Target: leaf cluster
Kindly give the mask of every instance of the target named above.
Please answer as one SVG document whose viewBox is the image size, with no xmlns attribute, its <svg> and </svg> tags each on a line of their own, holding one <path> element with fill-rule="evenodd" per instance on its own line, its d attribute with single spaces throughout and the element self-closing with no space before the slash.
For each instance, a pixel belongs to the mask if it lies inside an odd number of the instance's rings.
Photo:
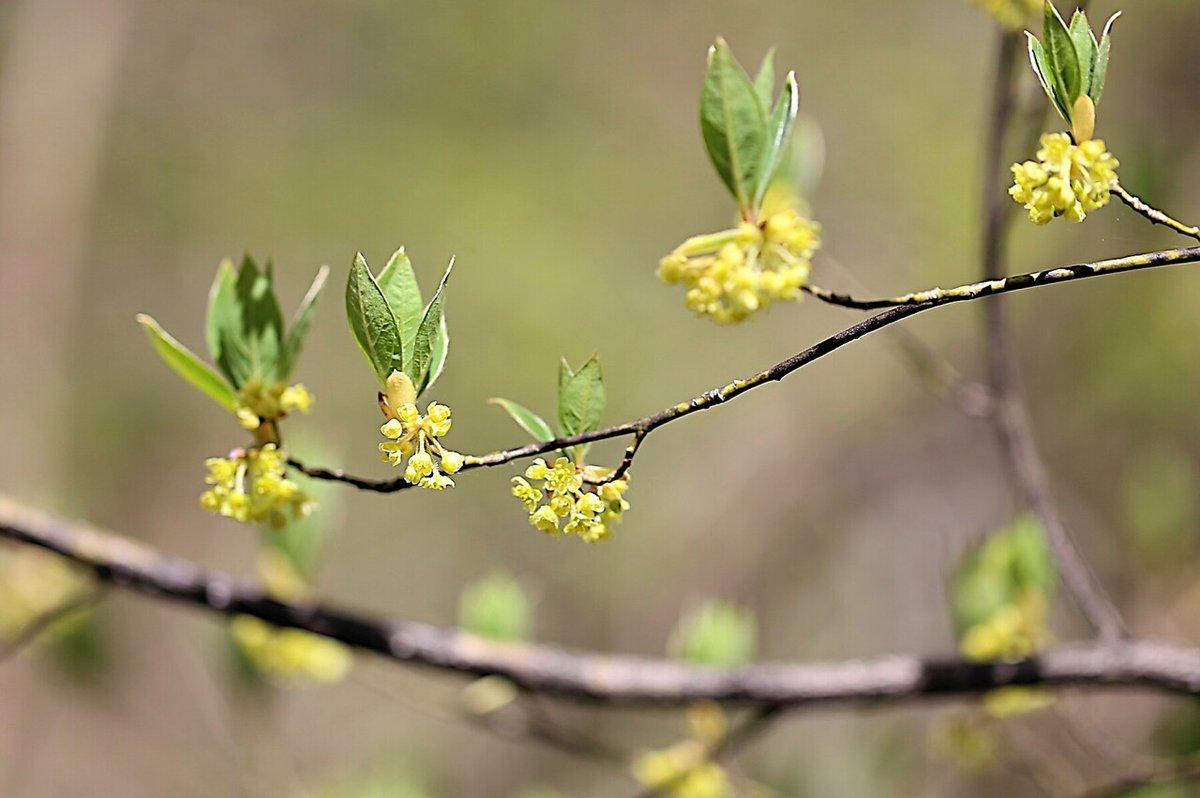
<svg viewBox="0 0 1200 798">
<path fill-rule="evenodd" d="M 578 370 L 573 369 L 564 358 L 560 362 L 558 385 L 558 421 L 562 436 L 572 436 L 596 430 L 602 416 L 606 400 L 606 396 L 600 362 L 594 353 Z M 494 398 L 489 401 L 502 407 L 518 425 L 540 442 L 552 441 L 557 437 L 548 423 L 541 417 L 527 408 L 511 400 L 500 398 Z M 583 444 L 572 448 L 577 461 L 581 460 L 589 445 Z"/>
<path fill-rule="evenodd" d="M 1088 139 L 1094 126 L 1094 112 L 1103 92 L 1110 54 L 1112 25 L 1119 16 L 1119 11 L 1108 20 L 1098 40 L 1084 12 L 1076 10 L 1068 26 L 1051 2 L 1045 0 L 1043 41 L 1027 32 L 1029 57 L 1033 69 L 1047 95 L 1062 118 L 1075 129 L 1082 127 Z M 1090 102 L 1079 103 L 1082 97 L 1087 97 Z M 1091 113 L 1092 119 L 1081 118 Z"/>
</svg>

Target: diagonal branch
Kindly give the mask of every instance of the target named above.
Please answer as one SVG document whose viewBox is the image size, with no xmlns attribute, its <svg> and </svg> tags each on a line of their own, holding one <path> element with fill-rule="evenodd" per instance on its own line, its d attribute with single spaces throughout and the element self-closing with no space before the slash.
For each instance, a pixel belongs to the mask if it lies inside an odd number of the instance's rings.
<svg viewBox="0 0 1200 798">
<path fill-rule="evenodd" d="M 751 377 L 735 381 L 653 414 L 628 422 L 577 435 L 563 437 L 467 458 L 462 471 L 489 466 L 494 466 L 580 444 L 633 435 L 637 444 L 658 427 L 728 401 L 750 390 L 785 377 L 804 366 L 874 331 L 931 308 L 1052 284 L 1164 266 L 1200 262 L 1200 247 L 1151 252 L 1113 259 L 1072 265 L 998 279 L 991 279 L 947 289 L 937 288 L 889 299 L 861 300 L 812 287 L 807 290 L 819 299 L 852 309 L 888 309 L 841 331 Z M 341 482 L 363 490 L 390 494 L 413 486 L 402 478 L 377 480 L 355 476 L 340 470 L 307 466 L 299 460 L 291 459 L 288 464 L 312 478 Z M 635 445 L 621 462 L 626 472 L 637 450 Z"/>
<path fill-rule="evenodd" d="M 1200 651 L 1165 643 L 1121 639 L 1051 649 L 1026 662 L 982 664 L 955 658 L 927 659 L 905 655 L 827 663 L 751 665 L 729 670 L 693 666 L 665 659 L 566 651 L 547 645 L 495 643 L 449 629 L 412 621 L 386 619 L 315 604 L 288 603 L 269 598 L 261 588 L 184 560 L 169 558 L 136 543 L 80 524 L 63 521 L 0 498 L 0 537 L 55 552 L 90 570 L 98 580 L 155 598 L 173 600 L 225 615 L 248 614 L 275 625 L 310 631 L 394 660 L 468 675 L 501 675 L 527 692 L 613 705 L 681 705 L 700 700 L 753 705 L 805 706 L 815 704 L 859 704 L 978 694 L 1002 686 L 1136 687 L 1170 693 L 1200 695 Z"/>
<path fill-rule="evenodd" d="M 1125 190 L 1119 183 L 1114 182 L 1111 190 L 1129 207 L 1137 213 L 1153 223 L 1165 226 L 1182 235 L 1200 240 L 1200 227 L 1184 224 Z"/>
</svg>

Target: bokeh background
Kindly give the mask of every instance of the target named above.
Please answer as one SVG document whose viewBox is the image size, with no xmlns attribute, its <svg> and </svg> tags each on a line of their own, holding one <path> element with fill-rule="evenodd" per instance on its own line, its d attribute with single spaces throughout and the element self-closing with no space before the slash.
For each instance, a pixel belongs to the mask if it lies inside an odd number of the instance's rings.
<svg viewBox="0 0 1200 798">
<path fill-rule="evenodd" d="M 824 176 L 809 199 L 825 234 L 814 277 L 825 286 L 881 294 L 973 280 L 977 271 L 980 154 L 995 33 L 989 18 L 963 0 L 854 3 L 711 0 L 415 3 L 362 0 L 2 0 L 0 21 L 0 492 L 211 565 L 252 576 L 256 534 L 198 509 L 204 460 L 243 442 L 241 429 L 157 361 L 133 315 L 148 311 L 185 342 L 201 348 L 205 295 L 219 259 L 247 252 L 274 258 L 285 305 L 294 306 L 321 263 L 335 270 L 297 376 L 318 396 L 313 414 L 288 424 L 295 454 L 379 477 L 375 384 L 343 321 L 341 285 L 356 250 L 378 266 L 403 243 L 430 289 L 452 254 L 458 260 L 447 308 L 454 347 L 435 397 L 455 408 L 454 447 L 472 454 L 523 442 L 523 435 L 487 398 L 505 395 L 552 416 L 558 357 L 602 356 L 613 422 L 642 415 L 768 365 L 855 320 L 851 313 L 805 301 L 731 329 L 695 319 L 653 274 L 658 258 L 686 236 L 725 225 L 732 205 L 706 162 L 695 119 L 705 48 L 718 33 L 751 65 L 771 46 L 800 79 L 803 108 L 824 134 Z M 954 650 L 943 576 L 970 544 L 1019 513 L 987 424 L 963 414 L 920 374 L 895 337 L 879 333 L 771 387 L 655 433 L 637 460 L 626 521 L 600 546 L 536 533 L 507 489 L 516 466 L 466 474 L 452 494 L 323 492 L 327 539 L 319 593 L 344 606 L 452 625 L 461 587 L 497 570 L 515 575 L 537 600 L 536 639 L 574 647 L 661 655 L 679 615 L 714 595 L 747 605 L 759 617 L 759 656 L 782 661 Z M 17 796 L 365 795 L 402 796 L 634 795 L 638 787 L 624 772 L 477 729 L 455 718 L 460 680 L 361 657 L 348 679 L 331 687 L 249 688 L 236 677 L 221 624 L 209 615 L 113 591 L 94 614 L 82 666 L 67 668 L 51 642 L 0 665 L 0 793 Z M 1197 641 L 1200 454 L 1197 292 L 1184 268 L 1049 288 L 1010 297 L 1034 419 L 1066 516 L 1103 581 L 1139 633 Z M 930 742 L 949 718 L 977 711 L 969 704 L 797 712 L 739 758 L 737 769 L 784 796 L 1068 795 L 1159 756 L 1182 702 L 1131 694 L 1065 696 L 1054 710 L 1016 721 L 1001 763 L 981 773 L 963 772 Z M 1185 219 L 1200 219 L 1199 5 L 1184 0 L 1125 3 L 1099 123 L 1130 188 Z M 1179 244 L 1116 204 L 1080 225 L 1017 226 L 1012 265 L 1021 271 Z M 926 314 L 904 326 L 968 381 L 982 378 L 978 304 Z M 660 747 L 682 734 L 679 714 L 553 707 L 562 719 L 630 746 Z M 1053 625 L 1062 640 L 1086 631 L 1062 601 Z M 621 443 L 597 446 L 592 459 L 616 461 Z M 1095 1 L 1098 20 L 1123 6 Z"/>
</svg>

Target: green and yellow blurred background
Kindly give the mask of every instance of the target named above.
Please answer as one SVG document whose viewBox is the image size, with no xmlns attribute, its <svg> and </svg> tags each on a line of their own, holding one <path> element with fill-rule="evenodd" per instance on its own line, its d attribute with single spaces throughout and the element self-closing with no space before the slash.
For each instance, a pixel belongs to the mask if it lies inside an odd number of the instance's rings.
<svg viewBox="0 0 1200 798">
<path fill-rule="evenodd" d="M 720 34 L 749 65 L 774 45 L 780 67 L 797 69 L 804 113 L 821 127 L 825 173 L 809 200 L 825 231 L 815 282 L 877 296 L 976 278 L 982 133 L 997 32 L 987 16 L 963 0 L 885 2 L 386 2 L 382 0 L 0 0 L 0 492 L 218 568 L 253 576 L 256 532 L 200 510 L 205 459 L 244 442 L 244 431 L 157 361 L 133 315 L 148 311 L 184 342 L 202 349 L 205 296 L 218 261 L 247 252 L 274 259 L 284 304 L 293 307 L 322 263 L 334 269 L 298 376 L 318 398 L 312 415 L 288 423 L 294 455 L 378 477 L 376 384 L 346 328 L 340 291 L 356 250 L 378 265 L 404 244 L 429 292 L 451 255 L 458 259 L 446 307 L 453 342 L 448 369 L 431 396 L 455 408 L 450 446 L 472 454 L 525 442 L 523 433 L 486 399 L 506 395 L 552 417 L 558 358 L 601 354 L 612 423 L 643 415 L 769 365 L 856 320 L 855 314 L 808 301 L 729 329 L 693 317 L 653 273 L 659 258 L 687 236 L 725 226 L 733 206 L 706 161 L 695 116 L 706 47 Z M 539 534 L 508 491 L 518 465 L 467 473 L 451 493 L 321 491 L 326 539 L 319 594 L 340 606 L 452 625 L 462 587 L 498 570 L 514 575 L 536 599 L 535 638 L 570 647 L 660 655 L 679 616 L 710 596 L 740 602 L 758 615 L 760 658 L 784 661 L 954 651 L 943 577 L 969 546 L 1019 513 L 988 424 L 961 412 L 917 373 L 896 337 L 879 333 L 781 382 L 655 433 L 636 460 L 625 521 L 598 546 Z M 52 641 L 0 664 L 0 794 L 16 796 L 441 796 L 633 796 L 639 786 L 618 769 L 482 731 L 455 717 L 462 680 L 362 657 L 341 684 L 290 689 L 248 685 L 236 673 L 222 625 L 209 615 L 114 591 L 98 607 L 68 669 Z M 1200 638 L 1200 426 L 1200 312 L 1196 276 L 1177 268 L 1041 289 L 1009 298 L 1034 420 L 1064 511 L 1088 558 L 1138 633 L 1191 643 Z M 1113 693 L 1065 696 L 1053 710 L 1010 721 L 1019 732 L 994 767 L 971 773 L 945 758 L 943 726 L 972 705 L 797 712 L 739 758 L 736 770 L 786 796 L 1070 795 L 1190 742 L 1179 701 Z M 1099 126 L 1130 189 L 1187 220 L 1200 220 L 1200 5 L 1183 0 L 1092 3 L 1097 20 L 1122 8 Z M 1012 268 L 1021 271 L 1181 244 L 1116 203 L 1080 225 L 1016 226 Z M 968 380 L 982 379 L 980 306 L 968 303 L 904 324 Z M 680 735 L 679 714 L 552 707 L 563 720 L 634 747 L 660 747 Z M 1087 632 L 1064 600 L 1052 620 L 1060 640 Z M 594 448 L 593 460 L 616 463 L 622 443 Z"/>
</svg>

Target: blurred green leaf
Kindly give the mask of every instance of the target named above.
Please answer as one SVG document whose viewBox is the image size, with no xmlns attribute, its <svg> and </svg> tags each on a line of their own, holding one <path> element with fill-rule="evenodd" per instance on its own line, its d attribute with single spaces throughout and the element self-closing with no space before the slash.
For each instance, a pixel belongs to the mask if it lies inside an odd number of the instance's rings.
<svg viewBox="0 0 1200 798">
<path fill-rule="evenodd" d="M 425 386 L 426 390 L 432 387 L 443 372 L 447 361 L 450 341 L 445 313 L 443 309 L 433 342 L 428 378 Z"/>
<path fill-rule="evenodd" d="M 273 280 L 273 268 L 269 260 L 264 270 L 260 269 L 248 254 L 239 269 L 235 288 L 241 325 L 241 336 L 249 356 L 250 372 L 247 379 L 258 377 L 268 383 L 277 380 L 283 341 L 283 325 L 282 312 L 275 294 Z"/>
<path fill-rule="evenodd" d="M 1090 96 L 1098 106 L 1104 88 L 1109 60 L 1111 45 L 1110 35 L 1113 24 L 1121 14 L 1119 10 L 1111 16 L 1105 26 L 1098 47 L 1091 85 Z"/>
<path fill-rule="evenodd" d="M 785 80 L 783 90 L 777 102 L 768 125 L 768 145 L 764 153 L 764 162 L 754 196 L 754 205 L 760 205 L 783 160 L 784 154 L 788 152 L 792 129 L 798 110 L 799 89 L 793 72 L 789 72 Z"/>
<path fill-rule="evenodd" d="M 761 176 L 764 154 L 767 147 L 766 113 L 754 86 L 733 56 L 724 40 L 719 38 L 710 51 L 709 62 L 702 89 L 700 105 L 701 132 L 711 160 L 719 175 L 743 209 L 751 208 Z"/>
<path fill-rule="evenodd" d="M 1090 95 L 1091 91 L 1092 78 L 1097 55 L 1098 45 L 1084 11 L 1078 10 L 1073 15 L 1069 28 L 1069 32 L 1073 43 L 1081 73 L 1080 82 L 1080 93 Z"/>
<path fill-rule="evenodd" d="M 433 296 L 425 310 L 419 326 L 416 331 L 411 354 L 405 372 L 411 375 L 419 395 L 430 385 L 435 344 L 444 322 L 443 310 L 444 290 L 455 263 L 452 258 Z"/>
<path fill-rule="evenodd" d="M 754 88 L 761 104 L 764 109 L 771 107 L 775 81 L 775 48 L 771 48 L 767 52 L 762 61 L 759 69 L 754 80 Z"/>
<path fill-rule="evenodd" d="M 163 361 L 187 381 L 227 410 L 232 412 L 236 401 L 236 396 L 232 387 L 217 373 L 178 341 L 167 333 L 151 316 L 140 314 L 135 318 L 146 330 L 155 349 Z"/>
<path fill-rule="evenodd" d="M 951 587 L 951 607 L 957 627 L 961 631 L 987 622 L 999 611 L 1015 602 L 1024 591 L 1034 591 L 1049 598 L 1053 592 L 1055 576 L 1053 561 L 1040 524 L 1033 516 L 1022 516 L 1005 529 L 995 532 L 975 551 L 964 558 L 953 577 Z"/>
<path fill-rule="evenodd" d="M 751 610 L 718 600 L 710 600 L 679 622 L 671 636 L 668 648 L 673 656 L 695 664 L 717 667 L 735 667 L 748 663 L 754 658 L 757 644 L 757 630 L 755 618 Z"/>
<path fill-rule="evenodd" d="M 537 440 L 543 442 L 555 439 L 555 434 L 546 421 L 532 411 L 517 403 L 507 399 L 497 397 L 489 399 L 489 403 L 496 404 L 505 410 L 514 421 Z"/>
<path fill-rule="evenodd" d="M 359 252 L 354 259 L 348 278 L 346 292 L 346 311 L 351 330 L 358 345 L 382 384 L 393 370 L 403 370 L 403 357 L 400 331 L 393 313 L 383 293 L 371 272 L 364 257 Z"/>
<path fill-rule="evenodd" d="M 1070 111 L 1076 99 L 1080 96 L 1082 83 L 1082 71 L 1075 45 L 1068 27 L 1050 0 L 1046 0 L 1045 7 L 1043 36 L 1047 63 L 1056 80 L 1056 88 L 1061 91 L 1060 99 L 1063 107 L 1067 109 L 1066 120 L 1071 121 Z"/>
<path fill-rule="evenodd" d="M 289 378 L 297 362 L 312 322 L 315 306 L 329 275 L 329 266 L 322 266 L 300 304 L 291 322 L 281 355 L 277 379 L 285 381 Z"/>
<path fill-rule="evenodd" d="M 509 575 L 497 573 L 486 577 L 464 589 L 460 595 L 459 604 L 459 625 L 463 630 L 479 636 L 498 640 L 519 641 L 528 639 L 532 631 L 533 613 L 531 602 L 520 584 Z"/>
<path fill-rule="evenodd" d="M 235 389 L 241 388 L 253 370 L 248 345 L 244 338 L 237 292 L 237 272 L 231 260 L 225 259 L 220 263 L 209 295 L 206 318 L 206 336 L 211 358 Z"/>
</svg>

